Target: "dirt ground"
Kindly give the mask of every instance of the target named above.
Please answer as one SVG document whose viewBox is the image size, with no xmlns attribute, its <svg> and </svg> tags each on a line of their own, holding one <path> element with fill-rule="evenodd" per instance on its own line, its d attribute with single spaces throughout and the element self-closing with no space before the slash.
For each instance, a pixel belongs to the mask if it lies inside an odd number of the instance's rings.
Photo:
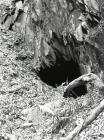
<svg viewBox="0 0 104 140">
<path fill-rule="evenodd" d="M 1 27 L 0 30 L 0 139 L 9 140 L 24 140 L 28 139 L 33 140 L 64 140 L 65 136 L 67 136 L 71 130 L 72 130 L 76 127 L 78 119 L 82 118 L 84 121 L 89 114 L 91 109 L 98 105 L 99 103 L 104 97 L 103 93 L 94 88 L 94 90 L 92 89 L 84 96 L 79 97 L 76 99 L 71 98 L 63 99 L 63 86 L 58 87 L 57 89 L 53 89 L 53 88 L 46 85 L 39 80 L 38 79 L 35 74 L 31 69 L 32 61 L 30 54 L 32 54 L 32 48 L 29 50 L 24 41 L 23 36 L 17 33 L 11 31 L 7 31 Z M 79 140 L 95 140 L 95 139 L 99 140 L 104 139 L 104 112 L 102 112 L 96 120 L 83 131 L 74 139 Z M 54 114 L 48 112 L 42 108 L 45 103 L 52 110 Z"/>
<path fill-rule="evenodd" d="M 33 59 L 34 53 L 32 46 L 26 43 L 23 36 L 21 34 L 11 31 L 7 31 L 0 25 L 0 140 L 64 140 L 67 135 L 77 126 L 79 120 L 83 119 L 84 121 L 89 115 L 91 110 L 99 104 L 104 98 L 104 93 L 91 85 L 87 94 L 76 99 L 72 98 L 66 98 L 68 99 L 63 98 L 64 87 L 62 85 L 55 89 L 47 85 L 39 80 L 32 68 L 33 64 Z M 91 125 L 90 125 L 77 136 L 76 135 L 75 140 L 104 140 L 104 113 L 103 111 Z M 4 0 L 8 3 L 9 1 Z"/>
</svg>

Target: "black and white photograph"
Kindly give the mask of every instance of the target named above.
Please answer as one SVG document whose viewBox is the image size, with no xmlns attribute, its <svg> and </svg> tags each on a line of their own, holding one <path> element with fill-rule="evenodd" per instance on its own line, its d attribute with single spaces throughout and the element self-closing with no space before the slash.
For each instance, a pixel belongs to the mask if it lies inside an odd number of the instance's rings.
<svg viewBox="0 0 104 140">
<path fill-rule="evenodd" d="M 104 140 L 104 0 L 0 0 L 0 140 Z"/>
</svg>

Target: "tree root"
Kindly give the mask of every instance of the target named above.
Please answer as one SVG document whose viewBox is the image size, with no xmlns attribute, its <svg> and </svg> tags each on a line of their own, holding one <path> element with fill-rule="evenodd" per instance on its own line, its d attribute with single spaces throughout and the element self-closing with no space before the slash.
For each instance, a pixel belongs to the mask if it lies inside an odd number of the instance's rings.
<svg viewBox="0 0 104 140">
<path fill-rule="evenodd" d="M 74 140 L 72 139 L 82 131 L 95 120 L 102 111 L 103 111 L 104 107 L 104 100 L 102 100 L 98 106 L 92 110 L 91 111 L 90 117 L 89 115 L 86 120 L 81 124 L 80 124 L 71 132 L 70 133 L 65 139 L 66 140 Z"/>
<path fill-rule="evenodd" d="M 70 133 L 65 139 L 66 140 L 74 140 L 72 139 L 82 131 L 95 120 L 102 111 L 103 111 L 104 107 L 104 100 L 102 100 L 98 106 L 92 110 L 91 111 L 90 117 L 89 115 L 86 120 L 81 122 L 82 123 L 79 123 L 77 127 L 71 132 Z M 79 85 L 88 83 L 90 82 L 94 84 L 99 88 L 104 88 L 104 85 L 100 79 L 96 74 L 90 73 L 88 74 L 83 75 L 78 78 L 74 80 L 70 83 L 69 84 L 66 88 L 65 92 L 66 90 L 66 92 L 70 92 L 71 89 Z"/>
<path fill-rule="evenodd" d="M 88 83 L 92 83 L 98 87 L 99 88 L 103 88 L 104 86 L 104 85 L 100 79 L 96 74 L 90 73 L 88 74 L 86 74 L 79 77 L 71 82 L 66 86 L 65 91 L 64 93 L 67 94 L 75 87 L 80 86 L 78 85 L 83 85 Z"/>
</svg>

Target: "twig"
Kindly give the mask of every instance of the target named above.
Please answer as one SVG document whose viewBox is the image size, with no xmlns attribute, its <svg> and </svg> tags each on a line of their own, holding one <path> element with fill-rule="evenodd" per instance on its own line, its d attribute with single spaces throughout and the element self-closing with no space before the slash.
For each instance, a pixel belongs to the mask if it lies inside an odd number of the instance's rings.
<svg viewBox="0 0 104 140">
<path fill-rule="evenodd" d="M 66 140 L 73 140 L 74 137 L 82 131 L 95 120 L 102 111 L 103 111 L 104 107 L 104 100 L 102 100 L 98 106 L 92 110 L 90 116 L 88 116 L 86 120 L 85 120 L 83 124 L 78 126 L 71 132 L 70 133 L 65 139 Z"/>
</svg>

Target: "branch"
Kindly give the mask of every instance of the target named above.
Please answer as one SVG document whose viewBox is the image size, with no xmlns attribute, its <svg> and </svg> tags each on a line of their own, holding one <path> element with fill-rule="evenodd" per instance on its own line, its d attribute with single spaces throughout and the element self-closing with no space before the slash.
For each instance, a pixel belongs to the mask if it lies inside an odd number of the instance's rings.
<svg viewBox="0 0 104 140">
<path fill-rule="evenodd" d="M 87 118 L 84 122 L 80 124 L 64 139 L 66 140 L 73 140 L 73 138 L 77 135 L 83 130 L 97 118 L 99 114 L 103 111 L 104 107 L 104 100 L 102 100 L 98 106 L 92 110 L 90 116 L 88 117 Z M 74 80 L 70 83 L 69 84 L 66 88 L 65 92 L 71 92 L 69 91 L 73 89 L 71 88 L 73 88 L 80 85 L 89 83 L 90 82 L 94 84 L 99 88 L 104 88 L 104 85 L 100 79 L 96 74 L 91 73 L 83 75 L 78 78 Z"/>
<path fill-rule="evenodd" d="M 71 132 L 70 133 L 65 139 L 66 140 L 74 140 L 72 139 L 82 131 L 95 120 L 98 116 L 104 109 L 104 100 L 102 100 L 98 106 L 92 110 L 90 116 L 88 116 L 86 120 L 80 125 L 78 126 Z"/>
</svg>

